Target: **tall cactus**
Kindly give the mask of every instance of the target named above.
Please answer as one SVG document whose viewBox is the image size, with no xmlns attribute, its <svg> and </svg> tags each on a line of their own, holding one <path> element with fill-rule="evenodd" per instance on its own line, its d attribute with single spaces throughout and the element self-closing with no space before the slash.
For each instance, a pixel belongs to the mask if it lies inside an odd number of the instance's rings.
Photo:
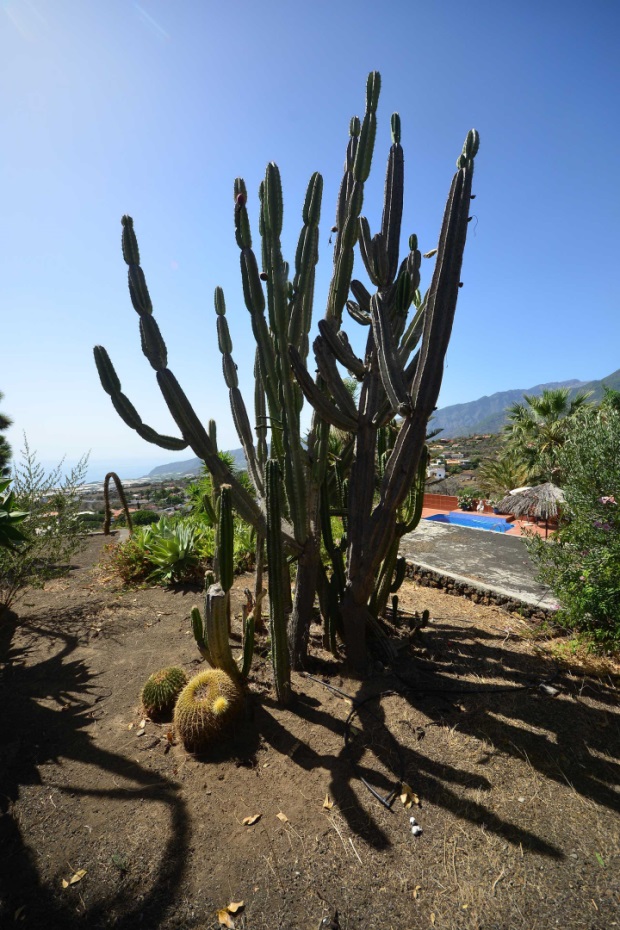
<svg viewBox="0 0 620 930">
<path fill-rule="evenodd" d="M 404 166 L 399 115 L 393 114 L 381 229 L 374 235 L 361 209 L 374 151 L 381 76 L 375 71 L 368 76 L 364 119 L 351 119 L 343 176 L 337 201 L 333 266 L 325 316 L 312 346 L 318 374 L 313 378 L 308 371 L 309 337 L 312 315 L 322 189 L 322 176 L 314 173 L 307 188 L 294 263 L 290 268 L 281 251 L 283 200 L 279 168 L 269 163 L 259 191 L 260 259 L 253 249 L 245 183 L 239 177 L 234 183 L 234 220 L 244 297 L 256 343 L 254 413 L 254 434 L 239 386 L 222 290 L 215 290 L 218 342 L 234 420 L 257 496 L 249 495 L 218 458 L 216 448 L 167 365 L 166 348 L 153 317 L 131 218 L 123 217 L 123 254 L 128 265 L 131 301 L 139 315 L 142 349 L 156 373 L 159 386 L 183 438 L 163 437 L 144 424 L 126 396 L 104 348 L 96 347 L 95 356 L 102 384 L 122 418 L 143 437 L 172 449 L 190 445 L 219 483 L 230 484 L 238 513 L 266 538 L 267 458 L 277 461 L 283 481 L 281 524 L 283 543 L 297 562 L 295 601 L 287 632 L 293 667 L 303 665 L 308 631 L 319 577 L 323 603 L 331 603 L 331 625 L 343 633 L 351 666 L 362 670 L 366 655 L 366 628 L 392 582 L 402 510 L 421 466 L 427 423 L 436 402 L 458 294 L 478 133 L 470 131 L 457 165 L 445 211 L 431 286 L 423 298 L 419 290 L 421 258 L 416 236 L 409 236 L 409 254 L 399 264 L 404 182 Z M 342 564 L 342 551 L 334 552 L 336 582 L 320 571 L 321 494 L 326 495 L 327 455 L 331 428 L 351 435 L 347 501 L 346 564 Z M 383 458 L 378 489 L 376 479 L 381 430 L 398 414 L 403 422 L 389 454 Z M 358 359 L 342 326 L 344 309 L 356 323 L 368 329 L 364 357 Z M 356 243 L 374 292 L 352 277 Z M 315 409 L 308 437 L 301 435 L 300 415 L 304 397 Z M 357 404 L 346 387 L 338 366 L 345 368 L 361 385 Z"/>
<path fill-rule="evenodd" d="M 366 635 L 377 572 L 384 559 L 395 559 L 399 510 L 421 470 L 427 424 L 437 402 L 457 300 L 467 228 L 474 160 L 480 142 L 474 129 L 468 135 L 454 175 L 442 224 L 433 279 L 423 301 L 418 293 L 421 257 L 415 236 L 409 237 L 410 253 L 398 267 L 398 244 L 402 212 L 403 161 L 400 143 L 400 119 L 392 117 L 392 145 L 388 161 L 381 231 L 371 238 L 368 220 L 361 217 L 358 226 L 360 252 L 369 278 L 377 290 L 372 296 L 360 282 L 352 282 L 352 290 L 358 301 L 348 305 L 354 319 L 369 326 L 359 404 L 356 413 L 356 456 L 351 471 L 348 495 L 349 518 L 346 587 L 340 605 L 349 662 L 354 669 L 363 670 L 366 658 Z M 377 498 L 375 494 L 375 473 L 379 430 L 398 412 L 403 421 L 382 473 Z M 308 375 L 294 347 L 289 348 L 293 368 L 305 395 L 323 417 L 326 401 L 316 402 L 316 391 L 308 388 Z M 338 359 L 335 347 L 346 340 L 335 327 L 327 340 L 323 330 L 314 344 L 317 366 L 326 352 Z M 412 303 L 417 307 L 413 321 L 406 327 L 407 314 Z M 412 360 L 408 361 L 420 335 L 422 343 Z M 328 383 L 334 404 L 339 403 L 334 386 Z"/>
</svg>

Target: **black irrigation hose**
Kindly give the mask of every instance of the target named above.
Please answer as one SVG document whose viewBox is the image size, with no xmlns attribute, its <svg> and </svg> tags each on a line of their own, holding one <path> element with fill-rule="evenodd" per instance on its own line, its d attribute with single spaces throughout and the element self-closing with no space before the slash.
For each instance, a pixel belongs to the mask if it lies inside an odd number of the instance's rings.
<svg viewBox="0 0 620 930">
<path fill-rule="evenodd" d="M 407 693 L 464 694 L 491 694 L 517 692 L 531 689 L 552 682 L 557 676 L 558 670 L 549 678 L 533 681 L 520 685 L 480 688 L 460 688 L 456 689 L 430 688 L 414 685 L 393 669 L 391 669 L 393 675 L 406 686 L 401 690 L 390 689 L 378 692 L 360 700 L 336 687 L 306 672 L 301 672 L 302 676 L 319 684 L 327 689 L 351 702 L 353 706 L 344 724 L 344 748 L 349 751 L 352 719 L 369 703 L 387 696 L 395 696 L 404 697 Z M 383 806 L 391 810 L 394 801 L 401 791 L 405 776 L 405 762 L 400 745 L 385 723 L 374 713 L 366 708 L 367 712 L 383 726 L 394 744 L 399 762 L 398 779 L 393 789 L 384 797 L 361 775 L 356 761 L 349 754 L 349 761 L 356 777 Z"/>
</svg>

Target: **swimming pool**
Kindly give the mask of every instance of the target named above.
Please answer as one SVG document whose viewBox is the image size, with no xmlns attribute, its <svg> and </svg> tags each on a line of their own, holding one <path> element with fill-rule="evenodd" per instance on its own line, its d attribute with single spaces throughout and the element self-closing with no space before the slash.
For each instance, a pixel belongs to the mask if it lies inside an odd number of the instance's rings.
<svg viewBox="0 0 620 930">
<path fill-rule="evenodd" d="M 514 524 L 505 519 L 495 516 L 455 512 L 451 512 L 448 514 L 436 514 L 423 518 L 429 521 L 495 532 L 506 532 L 512 528 Z"/>
</svg>

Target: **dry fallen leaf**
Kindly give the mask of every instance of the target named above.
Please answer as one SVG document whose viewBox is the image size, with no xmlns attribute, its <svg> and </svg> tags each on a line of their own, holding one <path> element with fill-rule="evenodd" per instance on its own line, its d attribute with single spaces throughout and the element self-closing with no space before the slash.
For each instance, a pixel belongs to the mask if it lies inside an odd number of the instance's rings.
<svg viewBox="0 0 620 930">
<path fill-rule="evenodd" d="M 243 819 L 242 824 L 246 826 L 250 826 L 253 825 L 259 821 L 262 815 L 260 813 L 250 816 Z"/>
<path fill-rule="evenodd" d="M 87 874 L 87 870 L 83 869 L 80 869 L 72 875 L 72 877 L 67 881 L 66 879 L 62 879 L 62 887 L 66 888 L 77 883 L 81 881 L 83 877 Z"/>
<path fill-rule="evenodd" d="M 234 930 L 235 924 L 227 909 L 224 908 L 217 911 L 217 918 L 220 925 Z"/>
<path fill-rule="evenodd" d="M 435 919 L 436 921 L 435 915 L 436 914 L 432 913 L 430 915 L 430 920 L 432 925 L 435 925 Z"/>
<path fill-rule="evenodd" d="M 230 914 L 235 914 L 244 909 L 245 905 L 243 900 L 238 902 L 232 902 L 228 904 L 226 909 Z"/>
<path fill-rule="evenodd" d="M 416 885 L 414 890 L 413 893 L 413 898 L 417 900 L 419 896 L 419 892 L 422 890 L 421 886 L 417 885 Z"/>
<path fill-rule="evenodd" d="M 332 809 L 334 805 L 328 794 L 325 797 L 323 804 L 323 808 L 328 810 Z"/>
<path fill-rule="evenodd" d="M 139 726 L 139 728 L 145 728 L 147 723 L 147 719 L 145 718 L 144 718 L 140 721 Z"/>
<path fill-rule="evenodd" d="M 284 823 L 288 822 L 289 820 L 287 816 L 282 812 L 280 812 L 276 815 L 278 819 Z"/>
<path fill-rule="evenodd" d="M 400 799 L 406 809 L 410 809 L 413 804 L 419 805 L 420 801 L 419 797 L 408 784 L 404 783 L 401 785 L 402 791 L 400 795 Z"/>
</svg>

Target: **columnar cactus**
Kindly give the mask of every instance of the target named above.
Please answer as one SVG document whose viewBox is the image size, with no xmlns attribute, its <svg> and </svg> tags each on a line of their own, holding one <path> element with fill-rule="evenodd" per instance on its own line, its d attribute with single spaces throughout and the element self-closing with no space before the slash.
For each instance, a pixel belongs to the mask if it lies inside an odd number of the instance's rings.
<svg viewBox="0 0 620 930">
<path fill-rule="evenodd" d="M 288 571 L 283 555 L 281 528 L 281 478 L 279 464 L 274 460 L 268 460 L 265 472 L 267 500 L 267 555 L 270 581 L 269 588 L 271 651 L 277 697 L 279 702 L 284 705 L 290 702 L 291 695 L 289 647 L 287 636 L 287 616 L 285 605 L 284 589 L 289 586 Z"/>
<path fill-rule="evenodd" d="M 109 484 L 110 478 L 114 480 L 125 515 L 130 536 L 133 531 L 133 525 L 124 490 L 122 483 L 118 475 L 112 471 L 106 474 L 104 481 L 104 494 L 105 516 L 103 532 L 106 536 L 110 534 L 111 516 L 111 512 L 109 498 Z"/>
<path fill-rule="evenodd" d="M 343 176 L 337 203 L 333 268 L 325 315 L 312 348 L 318 373 L 313 378 L 307 368 L 323 179 L 316 173 L 310 179 L 302 212 L 302 225 L 292 270 L 283 258 L 280 241 L 283 216 L 282 188 L 277 165 L 269 164 L 259 192 L 260 264 L 253 249 L 245 184 L 239 177 L 234 183 L 234 218 L 244 296 L 257 346 L 255 360 L 254 435 L 239 387 L 223 291 L 215 290 L 218 341 L 233 417 L 256 492 L 256 499 L 247 493 L 218 457 L 215 447 L 168 366 L 165 346 L 154 320 L 131 218 L 123 217 L 123 254 L 128 265 L 131 300 L 139 315 L 142 349 L 156 373 L 159 386 L 184 439 L 164 438 L 143 423 L 121 389 L 120 382 L 103 347 L 96 347 L 95 355 L 102 383 L 121 417 L 143 437 L 172 449 L 190 445 L 219 483 L 230 484 L 238 513 L 255 527 L 259 536 L 266 537 L 268 429 L 272 456 L 283 477 L 282 540 L 297 564 L 295 603 L 287 630 L 293 666 L 303 665 L 309 624 L 320 577 L 323 605 L 330 603 L 330 630 L 341 629 L 351 666 L 361 671 L 366 661 L 366 626 L 376 630 L 376 617 L 393 585 L 400 525 L 413 526 L 416 516 L 407 502 L 424 454 L 427 422 L 437 401 L 460 282 L 478 134 L 471 130 L 457 163 L 439 239 L 432 282 L 424 298 L 419 291 L 421 256 L 416 235 L 409 236 L 409 254 L 399 263 L 404 180 L 400 117 L 393 114 L 381 228 L 374 236 L 362 211 L 365 185 L 373 157 L 381 76 L 373 71 L 367 80 L 365 117 L 351 119 Z M 333 572 L 320 570 L 321 494 L 325 495 L 328 445 L 332 428 L 350 435 L 351 466 L 348 470 L 346 554 L 332 546 Z M 344 308 L 352 319 L 368 331 L 364 357 L 358 359 L 342 326 Z M 381 458 L 381 432 L 398 414 L 403 420 L 392 448 Z M 356 243 L 374 293 L 352 276 Z M 302 437 L 300 413 L 304 398 L 315 408 L 310 433 Z M 355 403 L 337 367 L 344 367 L 360 384 L 359 401 Z M 279 594 L 289 596 L 284 584 Z"/>
</svg>

